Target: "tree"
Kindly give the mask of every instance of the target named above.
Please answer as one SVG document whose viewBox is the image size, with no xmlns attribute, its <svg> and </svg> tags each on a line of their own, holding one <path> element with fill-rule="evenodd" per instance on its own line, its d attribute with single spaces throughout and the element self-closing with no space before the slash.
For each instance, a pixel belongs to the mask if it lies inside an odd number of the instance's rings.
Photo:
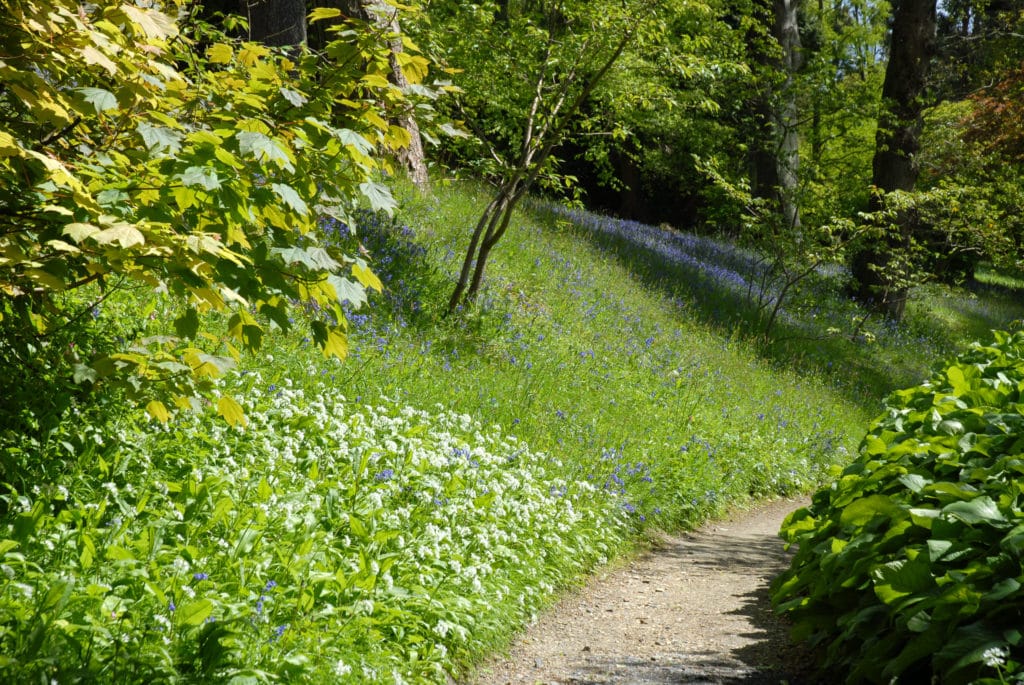
<svg viewBox="0 0 1024 685">
<path fill-rule="evenodd" d="M 244 3 L 249 26 L 250 39 L 268 46 L 289 47 L 304 45 L 307 41 L 306 0 L 258 0 Z"/>
<path fill-rule="evenodd" d="M 539 183 L 562 183 L 555 169 L 554 152 L 579 123 L 581 111 L 632 41 L 652 38 L 659 30 L 655 13 L 644 3 L 597 2 L 464 3 L 455 1 L 432 3 L 429 11 L 431 52 L 442 56 L 448 65 L 461 69 L 455 80 L 461 91 L 458 101 L 458 113 L 486 151 L 476 166 L 483 177 L 492 180 L 496 192 L 475 226 L 449 305 L 449 312 L 473 301 L 478 293 L 491 251 L 508 230 L 514 208 L 528 190 Z"/>
<path fill-rule="evenodd" d="M 884 210 L 886 194 L 896 191 L 910 192 L 915 189 L 919 171 L 917 158 L 926 84 L 934 48 L 936 0 L 897 0 L 894 10 L 893 25 L 876 138 L 876 150 L 873 163 L 873 185 L 876 189 L 868 211 L 877 212 Z M 904 211 L 896 217 L 895 230 L 886 232 L 880 241 L 864 247 L 853 257 L 852 268 L 857 284 L 857 294 L 862 300 L 874 302 L 875 306 L 893 319 L 901 319 L 905 308 L 909 275 L 905 259 L 915 228 L 914 211 Z"/>
<path fill-rule="evenodd" d="M 107 0 L 83 6 L 71 0 L 28 0 L 12 5 L 0 19 L 0 44 L 11 48 L 4 58 L 0 110 L 0 318 L 4 325 L 0 345 L 6 362 L 30 370 L 43 358 L 60 361 L 83 387 L 116 386 L 160 420 L 214 392 L 210 379 L 229 368 L 241 350 L 257 350 L 268 325 L 291 329 L 293 312 L 311 302 L 323 313 L 311 321 L 312 337 L 327 355 L 346 356 L 344 301 L 357 307 L 380 282 L 353 244 L 338 244 L 318 229 L 318 218 L 326 214 L 351 223 L 351 210 L 361 201 L 386 211 L 394 205 L 388 190 L 373 179 L 387 164 L 377 151 L 399 149 L 409 139 L 382 117 L 383 107 L 405 102 L 405 93 L 388 81 L 390 50 L 379 42 L 376 29 L 352 20 L 337 28 L 321 56 L 296 47 L 289 56 L 257 43 L 234 40 L 197 19 L 195 7 L 178 22 L 163 12 Z M 113 290 L 131 284 L 177 296 L 176 335 L 130 340 L 127 348 L 51 354 L 53 340 L 85 319 Z M 203 331 L 200 314 L 213 309 L 230 314 L 219 336 Z M 219 397 L 218 409 L 232 423 L 245 420 L 231 397 Z M 318 10 L 314 18 L 337 17 L 337 11 Z M 405 75 L 418 82 L 419 70 Z"/>
</svg>

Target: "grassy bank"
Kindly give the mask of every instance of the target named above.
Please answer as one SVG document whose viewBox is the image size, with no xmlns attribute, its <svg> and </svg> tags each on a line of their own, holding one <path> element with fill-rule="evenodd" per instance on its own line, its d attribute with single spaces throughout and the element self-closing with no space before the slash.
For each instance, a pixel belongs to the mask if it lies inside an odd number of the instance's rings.
<svg viewBox="0 0 1024 685">
<path fill-rule="evenodd" d="M 849 459 L 866 421 L 890 387 L 919 380 L 931 362 L 975 332 L 1020 316 L 999 286 L 978 295 L 934 289 L 923 293 L 905 328 L 860 321 L 857 308 L 842 298 L 842 270 L 818 273 L 794 298 L 774 343 L 762 345 L 747 335 L 751 298 L 737 285 L 750 261 L 744 253 L 712 241 L 536 204 L 523 210 L 493 257 L 489 281 L 477 308 L 448 318 L 441 315 L 471 226 L 486 199 L 473 188 L 450 187 L 429 199 L 408 198 L 396 222 L 368 214 L 356 229 L 387 289 L 350 315 L 349 358 L 327 362 L 307 339 L 274 335 L 221 384 L 244 404 L 249 425 L 235 430 L 204 414 L 163 426 L 130 414 L 94 431 L 91 443 L 54 439 L 32 447 L 32 459 L 68 464 L 12 495 L 0 535 L 0 673 L 9 679 L 211 682 L 442 682 L 500 645 L 558 591 L 629 545 L 646 527 L 685 528 L 748 498 L 806 490 Z M 163 303 L 155 309 L 150 333 L 164 326 Z M 338 240 L 351 239 L 349 227 L 328 224 Z M 68 457 L 61 443 L 90 445 Z M 61 430 L 73 433 L 87 428 L 71 420 Z"/>
</svg>

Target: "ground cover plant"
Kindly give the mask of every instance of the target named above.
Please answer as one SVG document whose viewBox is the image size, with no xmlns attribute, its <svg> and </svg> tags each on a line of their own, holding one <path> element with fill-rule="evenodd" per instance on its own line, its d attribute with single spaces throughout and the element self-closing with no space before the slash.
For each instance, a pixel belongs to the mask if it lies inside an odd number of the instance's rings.
<svg viewBox="0 0 1024 685">
<path fill-rule="evenodd" d="M 799 547 L 791 568 L 775 581 L 773 600 L 793 619 L 795 635 L 823 649 L 824 665 L 850 682 L 889 682 L 904 678 L 914 682 L 989 683 L 1019 682 L 1024 661 L 1024 634 L 1020 631 L 1024 614 L 1024 512 L 1021 507 L 1022 441 L 1021 389 L 1024 385 L 1024 333 L 996 333 L 993 343 L 975 345 L 952 361 L 940 364 L 926 383 L 894 394 L 860 446 L 860 457 L 829 486 L 815 494 L 811 506 L 791 514 L 782 528 L 784 538 Z"/>
<path fill-rule="evenodd" d="M 3 655 L 0 671 L 14 680 L 136 682 L 164 680 L 247 682 L 287 681 L 442 682 L 446 666 L 513 622 L 537 610 L 550 590 L 615 551 L 630 528 L 618 494 L 590 483 L 560 478 L 560 465 L 493 428 L 484 428 L 464 414 L 430 413 L 393 405 L 353 406 L 323 383 L 248 393 L 249 429 L 240 431 L 198 415 L 168 426 L 125 427 L 110 443 L 87 454 L 67 477 L 17 496 L 3 531 L 3 588 L 0 597 Z M 235 391 L 265 386 L 258 374 L 240 376 Z"/>
<path fill-rule="evenodd" d="M 452 187 L 426 199 L 407 199 L 397 220 L 367 211 L 352 226 L 324 217 L 319 226 L 323 242 L 359 240 L 385 291 L 347 307 L 348 360 L 325 359 L 315 342 L 268 330 L 261 354 L 219 380 L 218 390 L 240 398 L 248 425 L 231 427 L 208 411 L 165 424 L 125 411 L 98 425 L 71 414 L 49 438 L 17 444 L 25 463 L 48 463 L 44 475 L 18 485 L 5 499 L 0 531 L 0 675 L 12 680 L 235 682 L 444 682 L 499 646 L 563 587 L 635 542 L 646 526 L 690 526 L 740 501 L 810 488 L 847 460 L 854 430 L 865 420 L 864 399 L 848 393 L 846 360 L 837 356 L 835 372 L 788 368 L 747 343 L 736 329 L 708 327 L 699 302 L 633 271 L 618 252 L 583 239 L 599 216 L 567 218 L 540 207 L 518 214 L 476 308 L 443 317 L 464 233 L 486 199 L 471 187 Z M 151 300 L 125 291 L 104 306 L 97 321 Z M 157 304 L 145 334 L 158 335 L 170 309 Z M 728 296 L 709 279 L 707 299 Z M 722 259 L 708 253 L 700 262 L 721 267 Z M 295 316 L 323 316 L 314 305 Z"/>
</svg>

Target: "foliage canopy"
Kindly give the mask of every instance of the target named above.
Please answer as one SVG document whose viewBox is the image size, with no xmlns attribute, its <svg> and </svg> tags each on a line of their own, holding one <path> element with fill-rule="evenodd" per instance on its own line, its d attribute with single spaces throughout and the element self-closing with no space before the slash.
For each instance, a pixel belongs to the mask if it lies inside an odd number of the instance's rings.
<svg viewBox="0 0 1024 685">
<path fill-rule="evenodd" d="M 322 55 L 298 48 L 287 55 L 259 44 L 229 39 L 222 30 L 199 21 L 195 5 L 176 0 L 161 10 L 106 0 L 85 6 L 70 0 L 28 0 L 12 4 L 0 20 L 0 45 L 9 46 L 0 63 L 0 315 L 4 320 L 3 353 L 29 368 L 61 330 L 78 322 L 113 290 L 133 283 L 182 298 L 174 336 L 143 339 L 131 349 L 72 360 L 76 382 L 119 385 L 161 421 L 169 418 L 168 398 L 181 407 L 191 407 L 242 350 L 257 350 L 268 325 L 291 329 L 296 309 L 313 305 L 312 336 L 327 355 L 346 356 L 344 301 L 357 308 L 380 283 L 355 245 L 332 244 L 317 231 L 318 217 L 329 216 L 351 224 L 350 211 L 360 201 L 382 211 L 393 208 L 391 194 L 373 178 L 390 167 L 380 153 L 409 144 L 406 131 L 387 122 L 387 109 L 405 101 L 406 94 L 388 81 L 390 53 L 377 28 L 349 20 L 334 23 Z M 403 68 L 410 83 L 421 84 L 427 72 L 425 59 L 406 51 Z M 231 312 L 225 327 L 215 334 L 204 329 L 202 313 L 213 310 Z M 222 396 L 218 409 L 231 422 L 244 421 L 236 401 Z M 339 10 L 317 9 L 312 19 L 338 19 Z"/>
</svg>

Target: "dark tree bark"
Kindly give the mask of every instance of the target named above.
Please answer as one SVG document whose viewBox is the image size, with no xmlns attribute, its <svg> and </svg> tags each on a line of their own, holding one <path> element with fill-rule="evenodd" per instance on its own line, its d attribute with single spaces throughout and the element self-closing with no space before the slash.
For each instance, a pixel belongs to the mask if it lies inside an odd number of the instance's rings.
<svg viewBox="0 0 1024 685">
<path fill-rule="evenodd" d="M 885 192 L 914 190 L 919 173 L 916 157 L 918 150 L 926 82 L 934 49 L 936 14 L 936 0 L 898 0 L 895 6 L 890 52 L 882 93 L 883 100 L 876 136 L 876 150 L 873 162 L 873 185 L 881 192 L 873 195 L 869 209 L 875 211 L 882 209 Z M 902 319 L 907 297 L 906 275 L 898 265 L 900 252 L 906 250 L 914 230 L 915 218 L 910 212 L 898 217 L 899 233 L 856 254 L 852 263 L 858 298 L 871 302 L 881 311 L 895 320 Z"/>
<path fill-rule="evenodd" d="M 247 5 L 250 33 L 250 39 L 274 47 L 291 47 L 305 44 L 307 39 L 306 0 L 251 0 Z"/>
<path fill-rule="evenodd" d="M 786 226 L 791 228 L 800 226 L 799 208 L 797 200 L 799 157 L 798 114 L 794 78 L 802 63 L 798 17 L 800 0 L 774 0 L 774 36 L 782 48 L 782 67 L 786 76 L 780 95 L 780 101 L 774 112 L 776 136 L 778 147 L 776 158 L 780 188 L 782 217 Z"/>
<path fill-rule="evenodd" d="M 770 56 L 768 52 L 755 44 L 753 50 L 755 57 L 771 73 L 781 74 L 781 84 L 764 87 L 754 104 L 755 139 L 751 147 L 751 186 L 754 197 L 767 200 L 776 209 L 783 223 L 790 227 L 799 226 L 800 220 L 796 199 L 799 159 L 798 114 L 794 84 L 794 77 L 801 64 L 801 46 L 798 23 L 799 0 L 771 0 L 771 35 L 781 48 L 781 56 Z"/>
</svg>

